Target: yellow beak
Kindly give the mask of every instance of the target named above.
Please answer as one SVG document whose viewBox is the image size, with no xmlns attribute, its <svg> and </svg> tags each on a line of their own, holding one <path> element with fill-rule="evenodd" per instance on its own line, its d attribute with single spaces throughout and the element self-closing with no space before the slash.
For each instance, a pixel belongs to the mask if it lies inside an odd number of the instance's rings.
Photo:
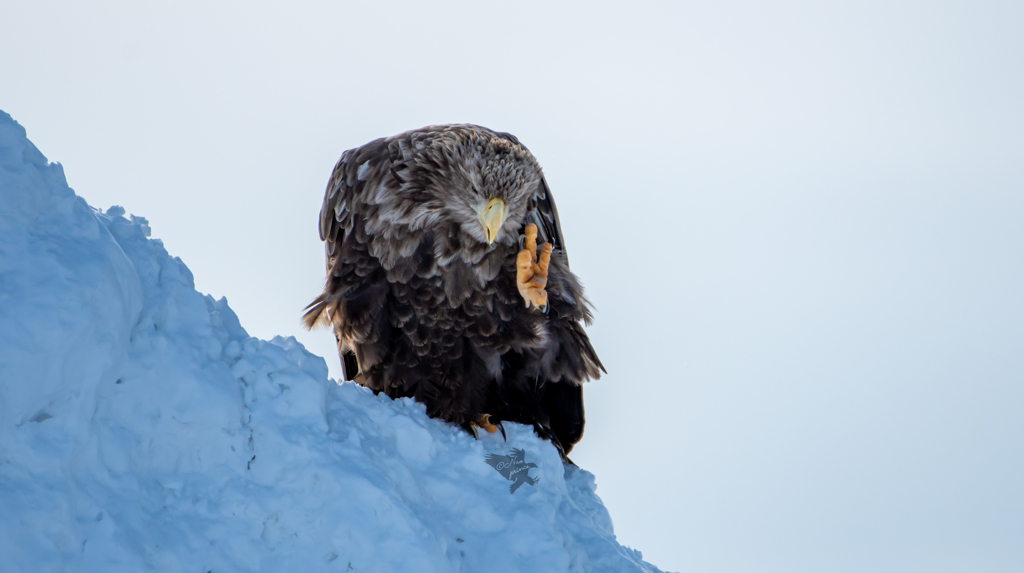
<svg viewBox="0 0 1024 573">
<path fill-rule="evenodd" d="M 491 244 L 495 239 L 505 219 L 505 204 L 500 198 L 493 198 L 487 204 L 479 213 L 479 219 L 484 229 L 488 244 Z"/>
</svg>

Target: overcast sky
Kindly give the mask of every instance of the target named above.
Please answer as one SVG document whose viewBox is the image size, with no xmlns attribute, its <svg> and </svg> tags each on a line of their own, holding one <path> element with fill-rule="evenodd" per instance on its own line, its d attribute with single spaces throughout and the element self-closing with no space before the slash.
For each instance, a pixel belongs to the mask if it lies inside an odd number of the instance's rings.
<svg viewBox="0 0 1024 573">
<path fill-rule="evenodd" d="M 437 3 L 61 2 L 3 2 L 0 41 L 0 108 L 13 115 L 49 159 L 63 164 L 70 185 L 96 208 L 117 204 L 148 218 L 157 237 L 193 270 L 199 290 L 227 298 L 252 336 L 294 335 L 341 375 L 331 333 L 302 331 L 298 316 L 321 289 L 325 265 L 316 222 L 327 178 L 342 150 L 428 123 L 471 122 L 513 133 L 538 156 L 557 201 L 570 260 L 598 311 L 590 337 L 610 373 L 585 389 L 589 425 L 572 458 L 595 475 L 620 539 L 663 569 L 706 572 L 1021 571 L 1024 565 L 1024 8 L 1021 2 L 635 3 Z"/>
</svg>

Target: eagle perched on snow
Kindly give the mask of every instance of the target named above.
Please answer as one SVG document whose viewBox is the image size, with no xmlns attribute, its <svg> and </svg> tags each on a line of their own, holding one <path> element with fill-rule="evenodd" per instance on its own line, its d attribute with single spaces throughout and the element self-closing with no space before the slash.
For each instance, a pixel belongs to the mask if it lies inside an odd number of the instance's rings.
<svg viewBox="0 0 1024 573">
<path fill-rule="evenodd" d="M 394 398 L 411 397 L 426 405 L 428 415 L 459 425 L 476 436 L 477 426 L 493 433 L 504 420 L 532 425 L 539 436 L 553 442 L 563 458 L 582 437 L 585 422 L 581 383 L 599 377 L 603 367 L 583 329 L 593 319 L 578 278 L 570 272 L 555 203 L 536 159 L 514 136 L 471 124 L 432 126 L 373 141 L 343 153 L 330 176 L 320 216 L 319 233 L 326 246 L 327 279 L 323 293 L 308 306 L 304 318 L 306 326 L 333 325 L 345 378 Z"/>
</svg>

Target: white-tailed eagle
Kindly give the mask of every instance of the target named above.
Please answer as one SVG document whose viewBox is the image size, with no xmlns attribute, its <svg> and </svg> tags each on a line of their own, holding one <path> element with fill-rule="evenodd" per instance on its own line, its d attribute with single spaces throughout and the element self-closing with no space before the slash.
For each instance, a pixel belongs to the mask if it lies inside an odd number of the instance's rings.
<svg viewBox="0 0 1024 573">
<path fill-rule="evenodd" d="M 320 237 L 326 243 L 327 277 L 324 292 L 306 309 L 305 325 L 332 324 L 336 336 L 345 378 L 392 397 L 412 397 L 426 406 L 429 415 L 459 425 L 475 435 L 477 426 L 493 432 L 502 420 L 528 424 L 557 447 L 563 458 L 581 438 L 585 422 L 581 384 L 604 370 L 582 326 L 593 318 L 578 278 L 570 272 L 555 203 L 536 159 L 514 136 L 467 124 L 431 126 L 376 140 L 343 153 L 330 178 L 320 216 Z"/>
</svg>

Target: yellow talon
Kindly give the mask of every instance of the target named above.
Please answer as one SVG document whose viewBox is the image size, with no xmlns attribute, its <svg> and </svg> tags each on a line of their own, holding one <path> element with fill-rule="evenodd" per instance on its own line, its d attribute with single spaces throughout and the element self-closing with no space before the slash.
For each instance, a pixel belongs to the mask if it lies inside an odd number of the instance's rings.
<svg viewBox="0 0 1024 573">
<path fill-rule="evenodd" d="M 490 414 L 481 414 L 476 418 L 475 423 L 476 425 L 484 429 L 489 433 L 493 433 L 497 431 L 499 427 L 489 422 Z"/>
<path fill-rule="evenodd" d="M 528 309 L 532 303 L 536 308 L 544 308 L 547 303 L 547 295 L 545 290 L 552 249 L 551 243 L 546 242 L 541 245 L 539 258 L 537 254 L 537 228 L 535 224 L 531 224 L 526 227 L 524 248 L 517 255 L 517 287 Z"/>
</svg>

